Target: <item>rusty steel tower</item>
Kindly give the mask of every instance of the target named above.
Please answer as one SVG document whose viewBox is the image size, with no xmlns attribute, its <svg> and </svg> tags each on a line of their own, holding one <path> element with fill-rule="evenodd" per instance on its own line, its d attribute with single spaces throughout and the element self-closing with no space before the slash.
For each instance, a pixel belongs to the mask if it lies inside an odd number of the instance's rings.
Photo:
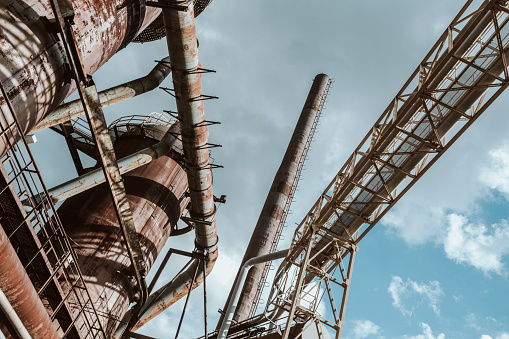
<svg viewBox="0 0 509 339">
<path fill-rule="evenodd" d="M 8 0 L 0 5 L 1 125 L 0 154 L 2 161 L 0 168 L 0 250 L 2 257 L 0 268 L 0 314 L 2 334 L 15 338 L 109 338 L 115 335 L 127 335 L 156 314 L 150 307 L 156 307 L 159 312 L 184 296 L 203 282 L 212 269 L 218 253 L 211 171 L 214 165 L 209 162 L 208 130 L 202 101 L 209 98 L 201 93 L 202 69 L 198 59 L 194 20 L 209 4 L 211 0 L 179 1 L 117 1 L 47 0 L 40 1 Z M 91 76 L 108 60 L 132 41 L 146 42 L 167 36 L 169 57 L 161 60 L 147 76 L 98 93 Z M 50 127 L 65 138 L 79 177 L 51 189 L 46 188 L 28 146 L 30 133 Z M 107 127 L 102 107 L 150 91 L 158 86 L 172 72 L 178 116 L 158 115 L 124 117 Z M 196 258 L 194 262 L 184 269 L 164 287 L 172 298 L 164 298 L 164 293 L 152 292 L 154 282 L 148 286 L 145 278 L 167 239 L 193 230 L 196 234 L 194 251 L 178 253 Z M 97 166 L 85 169 L 78 155 L 78 150 L 97 160 Z M 81 99 L 65 104 L 60 104 L 76 89 Z M 178 230 L 177 221 L 182 218 L 189 226 Z M 65 199 L 57 211 L 54 204 Z M 131 303 L 135 305 L 126 313 Z"/>
</svg>

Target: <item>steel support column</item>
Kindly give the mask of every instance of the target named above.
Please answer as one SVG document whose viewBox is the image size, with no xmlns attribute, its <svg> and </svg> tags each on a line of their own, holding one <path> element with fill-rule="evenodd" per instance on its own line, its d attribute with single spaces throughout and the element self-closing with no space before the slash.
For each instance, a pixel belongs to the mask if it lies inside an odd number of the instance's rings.
<svg viewBox="0 0 509 339">
<path fill-rule="evenodd" d="M 353 271 L 353 267 L 355 259 L 357 248 L 354 244 L 350 250 L 350 255 L 348 267 L 345 282 L 342 299 L 339 315 L 339 322 L 336 323 L 337 326 L 339 326 L 339 330 L 336 331 L 336 339 L 340 339 L 341 338 L 344 322 L 347 302 L 350 288 L 351 284 L 351 280 Z"/>
<path fill-rule="evenodd" d="M 84 169 L 75 144 L 72 136 L 71 135 L 73 128 L 72 124 L 68 121 L 60 124 L 60 126 L 64 135 L 67 145 L 78 175 L 84 175 Z"/>
<path fill-rule="evenodd" d="M 291 305 L 285 329 L 283 333 L 282 339 L 288 339 L 289 337 L 292 323 L 295 312 L 300 302 L 300 298 L 307 266 L 308 266 L 312 247 L 314 242 L 315 228 L 311 228 L 308 242 L 305 247 L 306 247 L 303 260 L 300 265 L 299 271 L 295 287 Z"/>
<path fill-rule="evenodd" d="M 80 53 L 76 45 L 72 28 L 72 20 L 74 13 L 71 2 L 64 0 L 50 0 L 51 4 L 64 45 L 68 59 L 71 64 L 78 90 L 86 116 L 90 126 L 90 130 L 100 155 L 101 165 L 108 183 L 118 219 L 126 244 L 127 250 L 132 263 L 131 268 L 137 283 L 138 297 L 138 305 L 142 305 L 147 297 L 145 278 L 146 270 L 143 256 L 122 179 L 118 166 L 112 143 L 103 113 L 97 90 L 90 77 L 86 73 L 82 63 Z"/>
</svg>

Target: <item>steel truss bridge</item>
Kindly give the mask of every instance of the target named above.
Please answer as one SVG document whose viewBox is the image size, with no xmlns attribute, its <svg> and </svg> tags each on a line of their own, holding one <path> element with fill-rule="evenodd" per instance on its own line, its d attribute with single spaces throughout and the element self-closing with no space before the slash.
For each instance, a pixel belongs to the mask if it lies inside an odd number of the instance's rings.
<svg viewBox="0 0 509 339">
<path fill-rule="evenodd" d="M 341 337 L 354 259 L 358 244 L 377 223 L 509 85 L 509 9 L 507 1 L 486 0 L 478 9 L 469 0 L 416 69 L 306 215 L 296 230 L 289 253 L 277 270 L 263 317 L 253 318 L 237 326 L 240 333 L 261 318 L 267 323 L 272 323 L 272 331 L 279 331 L 283 338 L 293 337 L 292 329 L 298 324 L 323 324 L 334 330 L 336 339 Z M 333 319 L 326 319 L 316 312 L 321 300 L 329 304 Z M 286 325 L 279 329 L 275 322 L 285 319 Z M 336 299 L 332 291 L 339 288 L 341 295 Z"/>
</svg>

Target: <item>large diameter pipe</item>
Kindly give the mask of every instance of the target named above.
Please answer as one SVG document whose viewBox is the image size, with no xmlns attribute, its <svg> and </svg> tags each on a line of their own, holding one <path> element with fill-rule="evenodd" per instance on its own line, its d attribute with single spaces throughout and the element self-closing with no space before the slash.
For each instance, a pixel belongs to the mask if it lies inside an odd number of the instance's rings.
<svg viewBox="0 0 509 339">
<path fill-rule="evenodd" d="M 17 315 L 9 301 L 0 288 L 0 309 L 12 326 L 18 337 L 22 339 L 32 339 L 30 335 L 25 327 Z M 1 335 L 0 331 L 0 338 L 6 338 Z"/>
<path fill-rule="evenodd" d="M 175 277 L 166 285 L 149 297 L 146 304 L 142 309 L 135 324 L 131 330 L 134 331 L 162 312 L 200 285 L 212 270 L 218 255 L 216 226 L 212 187 L 212 177 L 209 160 L 209 150 L 207 146 L 208 132 L 205 121 L 198 53 L 198 49 L 194 19 L 193 2 L 189 2 L 187 11 L 164 8 L 163 15 L 170 60 L 177 107 L 180 123 L 185 162 L 187 170 L 191 203 L 191 216 L 195 221 L 195 242 L 197 249 L 205 255 L 206 264 L 204 269 L 200 260 L 196 259 L 184 270 Z M 122 321 L 113 338 L 120 338 L 127 325 L 131 320 L 133 314 L 129 311 Z M 196 277 L 193 282 L 196 271 Z"/>
<path fill-rule="evenodd" d="M 55 339 L 59 338 L 55 328 L 46 310 L 16 253 L 10 242 L 8 237 L 3 228 L 0 226 L 0 289 L 14 311 L 31 338 L 36 339 Z M 14 325 L 16 323 L 15 319 L 12 319 Z"/>
<path fill-rule="evenodd" d="M 285 249 L 280 251 L 264 255 L 247 260 L 242 266 L 239 273 L 239 276 L 234 286 L 232 296 L 228 306 L 226 309 L 225 315 L 222 322 L 221 327 L 218 333 L 218 339 L 225 339 L 233 319 L 234 314 L 237 307 L 238 302 L 241 293 L 241 289 L 245 282 L 250 268 L 258 264 L 268 262 L 274 260 L 283 258 L 287 256 L 289 249 Z"/>
<path fill-rule="evenodd" d="M 121 174 L 129 172 L 163 156 L 168 154 L 171 150 L 176 140 L 175 134 L 179 131 L 178 126 L 173 125 L 165 136 L 156 144 L 118 160 L 119 169 Z M 106 181 L 102 168 L 98 168 L 79 177 L 66 182 L 48 190 L 50 197 L 54 203 L 67 199 L 96 186 Z"/>
<path fill-rule="evenodd" d="M 276 174 L 253 233 L 244 257 L 242 263 L 246 263 L 250 259 L 269 253 L 277 235 L 278 227 L 282 221 L 285 209 L 290 203 L 299 178 L 298 177 L 319 117 L 331 80 L 326 74 L 318 74 L 315 78 L 281 164 Z M 254 305 L 257 288 L 261 282 L 264 267 L 260 265 L 252 268 L 249 272 L 234 317 L 234 321 L 241 321 L 249 318 L 251 310 Z"/>
<path fill-rule="evenodd" d="M 150 91 L 158 87 L 171 71 L 169 64 L 169 57 L 165 57 L 153 68 L 149 74 L 141 78 L 119 85 L 103 91 L 99 92 L 99 99 L 103 108 L 111 105 Z M 34 133 L 81 116 L 85 114 L 81 100 L 79 99 L 61 105 L 52 111 L 29 132 Z"/>
<path fill-rule="evenodd" d="M 204 106 L 202 98 L 201 76 L 199 68 L 198 50 L 194 18 L 193 2 L 190 3 L 187 11 L 178 11 L 171 9 L 163 9 L 163 15 L 166 33 L 178 114 L 180 122 L 185 164 L 187 169 L 191 203 L 191 215 L 195 221 L 195 241 L 197 249 L 205 251 L 206 259 L 205 273 L 199 261 L 195 260 L 188 268 L 176 277 L 172 281 L 157 297 L 155 302 L 147 309 L 143 313 L 133 330 L 137 329 L 202 283 L 206 275 L 211 272 L 218 254 L 217 245 L 217 235 L 214 215 L 215 211 L 212 188 L 212 177 L 209 160 L 209 150 L 207 146 L 208 132 L 205 122 Z M 191 284 L 194 273 L 198 268 L 198 274 L 192 287 Z M 199 223 L 200 219 L 206 223 Z"/>
</svg>

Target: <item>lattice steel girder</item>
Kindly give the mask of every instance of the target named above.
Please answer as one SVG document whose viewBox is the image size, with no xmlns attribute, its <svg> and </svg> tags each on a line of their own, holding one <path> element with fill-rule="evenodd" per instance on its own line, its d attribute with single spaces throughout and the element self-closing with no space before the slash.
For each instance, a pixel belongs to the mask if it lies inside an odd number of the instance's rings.
<svg viewBox="0 0 509 339">
<path fill-rule="evenodd" d="M 281 264 L 274 282 L 275 286 L 279 285 L 293 261 L 305 252 L 302 241 L 317 224 L 342 237 L 351 239 L 354 234 L 365 228 L 354 243 L 358 243 L 385 214 L 509 85 L 508 65 L 509 51 L 509 13 L 507 1 L 487 0 L 477 9 L 470 8 L 473 1 L 468 1 L 389 105 L 305 217 L 296 231 L 288 259 Z M 317 267 L 332 267 L 336 266 L 326 250 L 311 263 Z M 311 250 L 319 252 L 331 239 L 317 239 Z"/>
<path fill-rule="evenodd" d="M 273 286 L 269 301 L 273 308 L 267 308 L 265 314 L 271 314 L 282 311 L 288 312 L 285 329 L 282 337 L 287 338 L 294 323 L 312 320 L 328 326 L 336 332 L 336 338 L 340 338 L 342 329 L 352 274 L 357 246 L 346 241 L 346 245 L 337 245 L 337 241 L 330 244 L 331 259 L 336 263 L 332 266 L 319 268 L 313 265 L 314 258 L 320 253 L 315 253 L 313 245 L 322 240 L 321 229 L 316 226 L 308 231 L 298 245 L 306 250 L 292 261 L 287 260 L 287 265 L 285 269 L 277 279 L 279 284 Z M 323 301 L 329 305 L 334 319 L 328 320 L 316 312 L 318 305 Z M 341 302 L 338 307 L 333 291 L 339 288 L 341 292 Z M 342 256 L 349 256 L 346 266 Z M 338 286 L 333 290 L 332 285 Z M 295 280 L 295 273 L 298 274 Z"/>
</svg>

